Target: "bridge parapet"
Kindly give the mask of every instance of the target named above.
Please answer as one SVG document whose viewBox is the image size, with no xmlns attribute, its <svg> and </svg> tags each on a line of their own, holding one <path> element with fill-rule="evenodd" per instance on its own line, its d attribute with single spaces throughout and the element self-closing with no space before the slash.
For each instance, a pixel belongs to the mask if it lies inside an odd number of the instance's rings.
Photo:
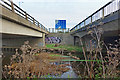
<svg viewBox="0 0 120 80">
<path fill-rule="evenodd" d="M 48 29 L 50 33 L 69 33 L 70 32 L 70 28 L 62 29 L 48 28 L 50 29 Z"/>
<path fill-rule="evenodd" d="M 2 18 L 15 22 L 23 25 L 36 30 L 40 32 L 48 34 L 50 32 L 46 29 L 48 28 L 46 28 L 33 17 L 30 15 L 25 11 L 12 2 L 13 1 L 8 0 L 4 1 L 6 0 L 1 0 L 0 3 L 0 9 L 2 9 L 2 12 L 0 14 L 2 17 Z"/>
<path fill-rule="evenodd" d="M 120 10 L 120 0 L 113 0 L 111 1 L 98 10 L 88 17 L 74 27 L 70 30 L 71 34 L 73 34 L 77 32 L 77 30 L 82 31 L 87 29 L 87 27 L 92 27 L 89 25 L 91 25 L 96 22 L 102 19 L 103 19 L 108 16 Z"/>
</svg>

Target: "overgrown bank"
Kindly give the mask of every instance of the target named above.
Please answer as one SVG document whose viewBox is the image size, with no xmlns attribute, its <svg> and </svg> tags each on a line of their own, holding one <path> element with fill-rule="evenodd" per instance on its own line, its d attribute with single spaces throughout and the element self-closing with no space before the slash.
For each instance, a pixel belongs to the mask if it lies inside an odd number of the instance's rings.
<svg viewBox="0 0 120 80">
<path fill-rule="evenodd" d="M 54 44 L 46 44 L 46 48 L 59 49 L 68 50 L 69 51 L 82 52 L 82 48 L 77 46 L 64 45 Z"/>
<path fill-rule="evenodd" d="M 50 53 L 42 52 L 41 53 L 41 49 L 37 48 L 33 48 L 30 46 L 28 41 L 26 41 L 24 45 L 23 44 L 21 48 L 20 48 L 22 52 L 20 55 L 17 50 L 19 49 L 16 49 L 16 51 L 15 55 L 12 55 L 10 65 L 5 65 L 3 68 L 3 78 L 7 78 L 5 79 L 12 78 L 39 78 L 46 75 L 60 75 L 65 72 L 69 70 L 69 68 L 65 67 L 70 65 L 68 64 L 63 64 L 57 65 L 53 63 L 56 62 L 60 62 L 60 61 L 65 59 L 69 59 L 69 57 L 64 57 L 63 55 Z"/>
</svg>

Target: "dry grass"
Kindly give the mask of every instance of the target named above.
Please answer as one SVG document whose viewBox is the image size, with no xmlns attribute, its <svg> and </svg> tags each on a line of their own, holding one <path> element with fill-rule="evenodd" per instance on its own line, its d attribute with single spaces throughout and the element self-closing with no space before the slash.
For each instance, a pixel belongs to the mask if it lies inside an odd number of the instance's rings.
<svg viewBox="0 0 120 80">
<path fill-rule="evenodd" d="M 5 65 L 4 69 L 3 70 L 3 74 L 4 78 L 28 78 L 26 77 L 33 78 L 40 78 L 40 76 L 49 75 L 60 75 L 65 72 L 69 70 L 69 68 L 65 67 L 70 65 L 68 64 L 63 64 L 57 65 L 53 63 L 55 62 L 59 62 L 63 59 L 69 59 L 61 56 L 63 55 L 56 55 L 56 54 L 41 52 L 42 53 L 38 53 L 39 51 L 40 50 L 33 49 L 27 44 L 29 43 L 25 44 L 24 46 L 21 47 L 24 47 L 20 49 L 24 52 L 20 55 L 17 51 L 16 54 L 12 56 L 11 60 L 11 64 L 9 65 Z"/>
</svg>

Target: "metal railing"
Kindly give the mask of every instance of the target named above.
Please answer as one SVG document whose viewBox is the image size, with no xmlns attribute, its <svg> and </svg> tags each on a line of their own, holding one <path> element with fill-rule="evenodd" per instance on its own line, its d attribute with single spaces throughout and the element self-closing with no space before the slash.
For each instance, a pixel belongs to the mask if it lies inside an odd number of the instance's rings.
<svg viewBox="0 0 120 80">
<path fill-rule="evenodd" d="M 62 29 L 49 28 L 48 31 L 51 33 L 69 33 L 70 32 L 70 28 Z"/>
<path fill-rule="evenodd" d="M 18 14 L 19 15 L 33 24 L 37 26 L 46 31 L 48 31 L 47 28 L 46 28 L 33 17 L 30 15 L 25 11 L 19 7 L 14 3 L 10 0 L 0 0 L 0 5 L 5 8 L 13 12 L 14 13 Z"/>
<path fill-rule="evenodd" d="M 70 32 L 73 32 L 79 29 L 81 29 L 87 25 L 91 24 L 96 21 L 100 19 L 102 19 L 107 16 L 113 13 L 114 12 L 119 10 L 120 8 L 120 0 L 113 0 L 111 1 L 95 12 L 84 20 L 71 29 Z"/>
</svg>

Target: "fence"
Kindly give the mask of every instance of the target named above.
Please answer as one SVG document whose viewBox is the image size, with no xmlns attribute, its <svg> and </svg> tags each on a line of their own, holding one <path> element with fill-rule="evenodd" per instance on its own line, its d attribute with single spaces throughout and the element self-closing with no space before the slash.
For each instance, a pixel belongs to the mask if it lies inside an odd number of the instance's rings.
<svg viewBox="0 0 120 80">
<path fill-rule="evenodd" d="M 85 26 L 91 24 L 96 21 L 105 17 L 113 13 L 114 12 L 119 10 L 120 8 L 120 0 L 112 0 L 112 1 L 108 3 L 104 6 L 95 12 L 84 20 L 78 24 L 73 28 L 69 31 L 71 32 L 76 31 L 76 30 L 81 29 Z"/>
<path fill-rule="evenodd" d="M 49 28 L 48 31 L 51 33 L 69 33 L 70 32 L 70 28 L 62 29 Z"/>
<path fill-rule="evenodd" d="M 10 0 L 0 0 L 0 5 L 5 8 L 13 12 L 14 13 L 18 14 L 19 15 L 33 24 L 37 26 L 46 31 L 48 31 L 47 28 L 46 28 L 40 23 L 35 19 L 33 18 L 35 17 L 33 17 L 26 12 L 15 4 Z"/>
</svg>

